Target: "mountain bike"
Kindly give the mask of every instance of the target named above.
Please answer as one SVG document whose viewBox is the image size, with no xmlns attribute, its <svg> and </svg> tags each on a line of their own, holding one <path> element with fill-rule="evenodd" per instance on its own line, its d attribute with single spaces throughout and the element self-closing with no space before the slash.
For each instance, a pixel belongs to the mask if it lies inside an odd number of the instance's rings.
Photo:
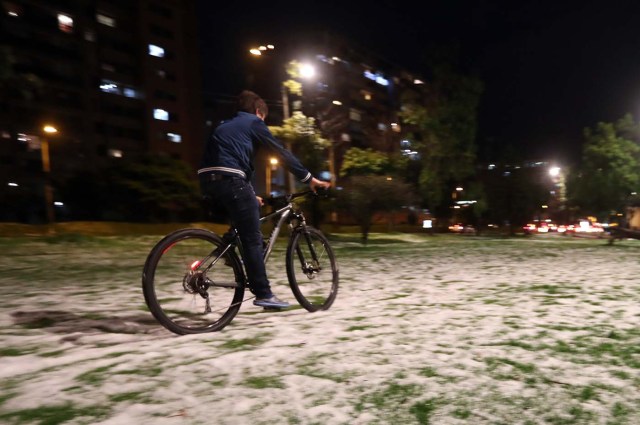
<svg viewBox="0 0 640 425">
<path fill-rule="evenodd" d="M 146 260 L 142 276 L 142 286 L 146 304 L 157 321 L 170 331 L 179 334 L 189 334 L 219 331 L 231 322 L 238 312 L 243 302 L 253 299 L 255 295 L 245 298 L 245 291 L 249 285 L 241 256 L 242 246 L 237 232 L 233 226 L 222 237 L 206 229 L 196 228 L 181 229 L 167 235 L 154 246 Z M 264 242 L 264 260 L 266 265 L 282 229 L 286 224 L 290 230 L 285 260 L 288 283 L 298 303 L 309 312 L 329 309 L 338 295 L 339 271 L 335 256 L 327 238 L 321 231 L 307 224 L 303 213 L 293 199 L 316 194 L 311 190 L 265 199 L 265 203 L 272 206 L 273 211 L 260 218 L 262 225 L 272 219 L 275 224 L 268 238 Z"/>
</svg>

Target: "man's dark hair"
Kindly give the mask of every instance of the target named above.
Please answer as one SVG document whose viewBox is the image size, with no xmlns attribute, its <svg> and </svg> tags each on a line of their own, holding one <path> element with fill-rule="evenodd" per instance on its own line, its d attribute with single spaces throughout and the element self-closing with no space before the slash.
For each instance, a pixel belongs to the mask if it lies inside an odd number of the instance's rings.
<svg viewBox="0 0 640 425">
<path fill-rule="evenodd" d="M 268 107 L 265 101 L 257 94 L 253 92 L 248 90 L 243 90 L 238 97 L 238 110 L 249 113 L 254 114 L 258 111 L 266 117 L 268 114 Z"/>
</svg>

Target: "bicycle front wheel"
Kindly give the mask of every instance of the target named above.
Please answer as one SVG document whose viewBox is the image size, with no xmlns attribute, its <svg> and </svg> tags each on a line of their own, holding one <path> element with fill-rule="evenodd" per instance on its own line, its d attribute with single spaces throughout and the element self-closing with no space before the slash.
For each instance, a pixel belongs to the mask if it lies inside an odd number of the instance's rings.
<svg viewBox="0 0 640 425">
<path fill-rule="evenodd" d="M 226 326 L 236 315 L 243 300 L 245 285 L 244 271 L 237 255 L 233 250 L 229 250 L 220 258 L 220 253 L 226 245 L 218 235 L 203 229 L 182 229 L 167 235 L 152 249 L 145 263 L 142 279 L 142 283 L 145 300 L 152 314 L 164 327 L 177 334 L 190 334 L 217 331 Z"/>
<path fill-rule="evenodd" d="M 329 309 L 337 296 L 339 280 L 339 271 L 335 256 L 327 239 L 318 229 L 307 227 L 296 229 L 291 236 L 286 255 L 286 266 L 289 283 L 295 297 L 302 307 L 311 312 Z"/>
</svg>

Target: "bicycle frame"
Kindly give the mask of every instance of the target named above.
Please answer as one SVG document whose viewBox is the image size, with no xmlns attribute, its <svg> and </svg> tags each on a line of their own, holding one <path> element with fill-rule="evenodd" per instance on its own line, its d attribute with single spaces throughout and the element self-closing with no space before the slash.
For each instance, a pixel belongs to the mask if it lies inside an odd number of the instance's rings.
<svg viewBox="0 0 640 425">
<path fill-rule="evenodd" d="M 263 260 L 266 265 L 284 223 L 289 222 L 293 219 L 298 219 L 299 223 L 296 227 L 301 226 L 305 226 L 306 222 L 303 214 L 296 211 L 292 201 L 293 197 L 302 196 L 309 192 L 303 192 L 287 196 L 287 205 L 259 218 L 260 224 L 264 224 L 267 220 L 273 217 L 279 216 L 277 223 L 272 230 L 268 240 L 266 248 L 263 255 Z M 236 229 L 231 227 L 230 231 L 233 232 L 233 239 L 227 240 L 227 244 L 219 254 L 219 258 L 215 259 L 207 268 L 207 270 L 217 263 L 218 259 L 223 256 L 226 252 L 234 246 L 238 246 L 241 251 L 242 247 L 239 241 L 239 236 Z M 313 254 L 315 258 L 315 252 Z"/>
<path fill-rule="evenodd" d="M 266 264 L 274 246 L 278 236 L 281 230 L 284 223 L 288 220 L 289 216 L 293 213 L 294 209 L 293 204 L 290 202 L 285 206 L 279 209 L 260 218 L 260 222 L 261 224 L 265 223 L 268 219 L 279 215 L 279 218 L 276 224 L 272 230 L 268 240 L 267 246 L 264 253 L 263 258 L 265 264 Z"/>
</svg>

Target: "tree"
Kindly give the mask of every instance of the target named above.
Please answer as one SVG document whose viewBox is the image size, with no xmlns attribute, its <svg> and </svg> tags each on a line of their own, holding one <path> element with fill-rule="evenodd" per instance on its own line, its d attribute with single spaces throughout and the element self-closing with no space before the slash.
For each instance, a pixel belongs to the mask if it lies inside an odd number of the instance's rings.
<svg viewBox="0 0 640 425">
<path fill-rule="evenodd" d="M 284 120 L 283 126 L 270 126 L 269 128 L 275 137 L 288 143 L 289 149 L 293 149 L 305 165 L 309 168 L 312 173 L 320 171 L 324 162 L 321 153 L 328 145 L 328 141 L 321 136 L 316 126 L 314 118 L 305 116 L 301 111 L 294 111 L 291 117 Z"/>
<path fill-rule="evenodd" d="M 451 65 L 445 63 L 433 66 L 433 79 L 421 89 L 406 93 L 403 99 L 402 119 L 412 130 L 409 135 L 411 147 L 419 153 L 421 166 L 418 181 L 420 192 L 430 209 L 440 215 L 448 215 L 450 199 L 448 195 L 452 187 L 473 174 L 475 157 L 475 138 L 477 123 L 477 109 L 483 86 L 477 78 L 456 72 Z"/>
<path fill-rule="evenodd" d="M 342 166 L 339 173 L 341 177 L 360 175 L 369 175 L 373 174 L 377 175 L 381 175 L 390 170 L 390 162 L 386 155 L 369 148 L 365 149 L 355 148 L 350 148 L 344 155 Z"/>
<path fill-rule="evenodd" d="M 86 170 L 69 180 L 63 189 L 63 196 L 71 211 L 72 217 L 78 219 L 102 219 L 120 221 L 151 221 L 155 222 L 191 220 L 202 216 L 202 209 L 197 182 L 193 179 L 192 170 L 186 163 L 166 156 L 156 155 L 145 155 L 130 160 L 118 161 L 98 170 Z"/>
<path fill-rule="evenodd" d="M 621 211 L 630 195 L 640 189 L 640 128 L 633 118 L 628 114 L 614 123 L 599 122 L 594 128 L 588 128 L 584 130 L 585 143 L 583 150 L 581 165 L 575 173 L 570 174 L 567 180 L 567 196 L 572 206 L 584 215 L 594 215 L 601 219 L 607 218 L 612 211 Z"/>
<path fill-rule="evenodd" d="M 400 181 L 383 176 L 369 175 L 360 175 L 351 177 L 340 194 L 338 200 L 339 207 L 349 213 L 358 223 L 361 230 L 362 242 L 366 244 L 371 227 L 373 215 L 377 212 L 391 211 L 405 205 L 413 202 L 413 191 L 410 185 Z"/>
</svg>

